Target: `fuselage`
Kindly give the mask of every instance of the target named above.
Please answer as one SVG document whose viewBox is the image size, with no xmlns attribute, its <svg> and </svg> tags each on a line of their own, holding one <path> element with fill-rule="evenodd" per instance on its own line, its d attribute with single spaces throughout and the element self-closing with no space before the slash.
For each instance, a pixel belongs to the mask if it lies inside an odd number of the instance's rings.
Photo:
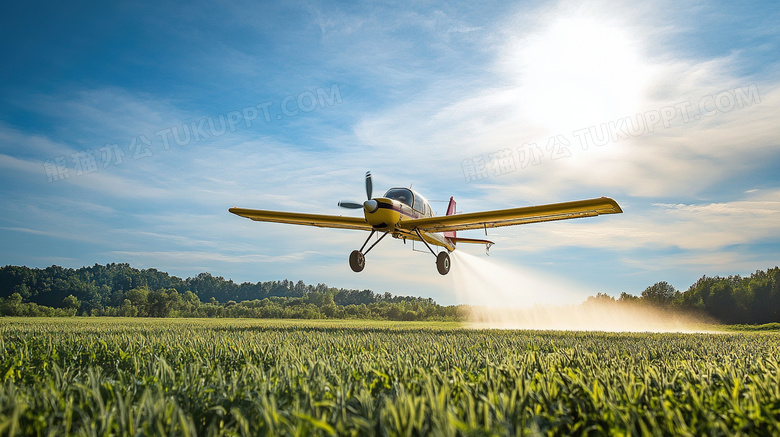
<svg viewBox="0 0 780 437">
<path fill-rule="evenodd" d="M 420 240 L 416 232 L 399 227 L 401 221 L 424 218 L 433 217 L 433 213 L 427 200 L 418 193 L 408 188 L 390 188 L 383 197 L 374 198 L 363 203 L 365 220 L 377 231 L 391 233 L 394 238 Z M 427 243 L 444 247 L 451 251 L 455 249 L 455 245 L 447 238 L 441 234 L 435 233 L 420 233 Z"/>
</svg>

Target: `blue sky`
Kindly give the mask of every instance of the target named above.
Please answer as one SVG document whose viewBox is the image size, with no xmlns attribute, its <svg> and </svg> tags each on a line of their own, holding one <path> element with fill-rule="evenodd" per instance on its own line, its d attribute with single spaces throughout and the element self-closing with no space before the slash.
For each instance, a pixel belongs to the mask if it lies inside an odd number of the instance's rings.
<svg viewBox="0 0 780 437">
<path fill-rule="evenodd" d="M 624 207 L 623 215 L 495 229 L 488 233 L 497 243 L 487 261 L 517 274 L 571 283 L 577 299 L 597 292 L 637 294 L 656 281 L 666 281 L 683 290 L 703 275 L 746 274 L 780 264 L 780 175 L 779 8 L 774 2 L 517 2 L 332 3 L 315 1 L 289 5 L 256 2 L 120 3 L 18 3 L 2 5 L 3 67 L 0 78 L 0 264 L 74 267 L 123 261 L 139 268 L 153 267 L 184 277 L 205 271 L 241 282 L 286 279 L 432 298 L 445 305 L 464 301 L 454 291 L 456 276 L 439 277 L 430 255 L 413 252 L 399 241 L 384 241 L 368 255 L 366 271 L 355 275 L 346 260 L 367 235 L 360 232 L 257 223 L 228 214 L 231 206 L 335 214 L 352 214 L 335 206 L 340 199 L 363 199 L 363 174 L 372 170 L 376 195 L 393 186 L 412 186 L 433 201 L 455 197 L 462 212 L 610 196 Z M 484 258 L 482 247 L 462 248 Z M 545 294 L 543 279 L 533 284 Z M 442 215 L 447 204 L 435 203 Z"/>
</svg>

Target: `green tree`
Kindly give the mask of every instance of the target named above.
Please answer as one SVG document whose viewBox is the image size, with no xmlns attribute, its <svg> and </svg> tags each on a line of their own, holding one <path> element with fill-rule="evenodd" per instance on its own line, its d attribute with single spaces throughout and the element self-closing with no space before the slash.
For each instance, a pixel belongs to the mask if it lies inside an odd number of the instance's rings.
<svg viewBox="0 0 780 437">
<path fill-rule="evenodd" d="M 125 300 L 130 301 L 131 305 L 135 308 L 137 316 L 148 316 L 147 303 L 148 305 L 149 290 L 145 287 L 138 288 L 134 288 L 129 290 L 125 293 Z"/>
<path fill-rule="evenodd" d="M 10 316 L 21 316 L 23 311 L 22 304 L 23 299 L 21 295 L 17 292 L 12 294 L 2 302 L 2 307 L 0 307 L 0 311 L 3 315 Z"/>
<path fill-rule="evenodd" d="M 726 280 L 720 280 L 713 285 L 710 291 L 709 298 L 705 300 L 706 308 L 709 314 L 721 321 L 727 323 L 738 323 L 740 318 L 736 308 L 733 290 L 731 281 Z"/>
<path fill-rule="evenodd" d="M 614 297 L 610 296 L 605 293 L 597 293 L 596 296 L 589 296 L 585 303 L 591 305 L 589 304 L 610 303 L 614 303 L 615 301 Z"/>
<path fill-rule="evenodd" d="M 326 292 L 308 292 L 304 298 L 304 302 L 316 305 L 316 306 L 320 307 L 328 305 L 335 305 L 333 294 Z"/>
<path fill-rule="evenodd" d="M 63 299 L 62 305 L 64 308 L 74 310 L 74 314 L 79 308 L 81 304 L 81 303 L 78 298 L 72 295 L 69 295 Z"/>
<path fill-rule="evenodd" d="M 640 294 L 643 301 L 657 306 L 666 306 L 670 305 L 679 292 L 671 285 L 665 281 L 663 282 L 659 282 L 647 288 Z"/>
<path fill-rule="evenodd" d="M 621 294 L 618 299 L 619 302 L 626 303 L 633 302 L 637 302 L 641 299 L 638 297 L 633 295 L 626 292 L 621 292 Z"/>
<path fill-rule="evenodd" d="M 170 291 L 161 289 L 148 293 L 147 312 L 150 317 L 168 317 L 178 300 L 178 293 L 173 290 Z"/>
<path fill-rule="evenodd" d="M 24 299 L 29 299 L 31 296 L 31 291 L 25 282 L 20 284 L 14 287 L 14 291 L 15 293 L 19 293 L 22 297 Z"/>
<path fill-rule="evenodd" d="M 132 304 L 132 303 L 129 299 L 125 299 L 122 305 L 119 309 L 118 314 L 124 317 L 134 317 L 138 315 L 138 308 Z"/>
</svg>

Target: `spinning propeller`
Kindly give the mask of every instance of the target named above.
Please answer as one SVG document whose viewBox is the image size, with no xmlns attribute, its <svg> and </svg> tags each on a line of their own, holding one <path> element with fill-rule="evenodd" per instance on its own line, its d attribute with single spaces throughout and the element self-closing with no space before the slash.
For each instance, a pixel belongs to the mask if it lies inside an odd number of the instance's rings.
<svg viewBox="0 0 780 437">
<path fill-rule="evenodd" d="M 364 204 L 359 203 L 355 202 L 345 201 L 339 201 L 338 206 L 349 209 L 364 209 Z M 371 173 L 370 171 L 366 173 L 365 183 L 366 187 L 367 200 L 370 201 L 372 198 L 372 180 Z"/>
</svg>

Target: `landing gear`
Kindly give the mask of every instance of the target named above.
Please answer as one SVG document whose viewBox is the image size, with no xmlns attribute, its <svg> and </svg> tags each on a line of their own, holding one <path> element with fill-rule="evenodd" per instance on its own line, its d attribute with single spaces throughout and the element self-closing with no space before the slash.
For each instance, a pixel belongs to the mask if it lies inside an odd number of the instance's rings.
<svg viewBox="0 0 780 437">
<path fill-rule="evenodd" d="M 450 259 L 449 254 L 445 251 L 441 251 L 437 256 L 436 264 L 438 272 L 442 275 L 448 274 L 450 267 Z"/>
<path fill-rule="evenodd" d="M 414 231 L 418 237 L 425 245 L 429 250 L 436 258 L 436 263 L 438 272 L 442 275 L 446 275 L 450 270 L 450 258 L 448 252 L 444 251 L 440 252 L 437 254 L 431 247 L 423 237 L 419 230 L 415 229 Z"/>
<path fill-rule="evenodd" d="M 360 272 L 364 269 L 365 265 L 365 258 L 364 254 L 357 250 L 353 250 L 349 257 L 349 262 L 351 269 L 355 272 Z"/>
<path fill-rule="evenodd" d="M 360 250 L 353 250 L 349 257 L 349 262 L 351 269 L 355 272 L 360 272 L 364 269 L 365 265 L 365 255 L 385 237 L 389 233 L 386 232 L 363 253 L 363 250 L 369 241 L 376 231 L 372 230 L 369 236 L 364 243 Z"/>
</svg>

